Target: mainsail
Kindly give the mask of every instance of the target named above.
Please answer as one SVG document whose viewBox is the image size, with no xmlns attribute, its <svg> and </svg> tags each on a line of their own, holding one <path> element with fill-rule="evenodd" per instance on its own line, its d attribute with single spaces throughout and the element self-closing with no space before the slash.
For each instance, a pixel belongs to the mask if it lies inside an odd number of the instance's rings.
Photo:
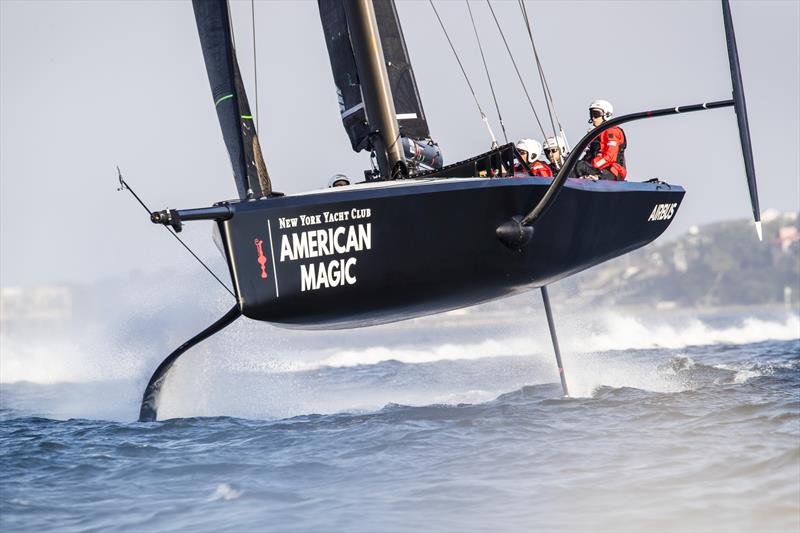
<svg viewBox="0 0 800 533">
<path fill-rule="evenodd" d="M 419 93 L 398 16 L 394 0 L 378 0 L 373 2 L 386 63 L 401 135 L 417 139 L 425 139 L 430 137 L 429 129 L 424 113 Z"/>
<path fill-rule="evenodd" d="M 343 123 L 355 152 L 368 149 L 369 128 L 364 107 L 358 73 L 349 34 L 343 0 L 318 0 L 319 10 L 339 101 Z M 373 4 L 377 20 L 381 43 L 388 72 L 392 95 L 402 136 L 420 140 L 429 138 L 430 134 L 405 43 L 394 0 L 375 0 Z"/>
<path fill-rule="evenodd" d="M 271 184 L 262 156 L 260 146 L 241 77 L 233 44 L 227 0 L 192 0 L 199 36 L 215 106 L 226 146 L 230 157 L 239 199 L 267 196 L 272 193 Z"/>
</svg>

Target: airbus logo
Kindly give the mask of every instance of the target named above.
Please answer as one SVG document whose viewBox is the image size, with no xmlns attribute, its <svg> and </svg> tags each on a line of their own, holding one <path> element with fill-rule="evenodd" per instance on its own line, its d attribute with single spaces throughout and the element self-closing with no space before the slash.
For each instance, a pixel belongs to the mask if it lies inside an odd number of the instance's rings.
<svg viewBox="0 0 800 533">
<path fill-rule="evenodd" d="M 677 203 L 672 203 L 670 204 L 656 204 L 649 217 L 647 220 L 652 221 L 668 220 L 672 218 L 674 214 Z"/>
</svg>

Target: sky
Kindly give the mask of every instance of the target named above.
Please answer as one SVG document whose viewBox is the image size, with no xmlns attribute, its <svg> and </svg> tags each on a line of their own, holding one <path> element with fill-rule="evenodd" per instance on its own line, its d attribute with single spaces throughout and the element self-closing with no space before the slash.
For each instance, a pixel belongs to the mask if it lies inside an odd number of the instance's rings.
<svg viewBox="0 0 800 533">
<path fill-rule="evenodd" d="M 126 193 L 116 191 L 116 165 L 151 209 L 201 207 L 236 196 L 232 173 L 215 114 L 189 1 L 0 1 L 0 286 L 84 283 L 162 269 L 200 269 L 164 230 L 151 224 L 143 209 Z M 718 1 L 528 2 L 536 42 L 558 114 L 572 144 L 587 131 L 587 104 L 598 97 L 612 101 L 618 114 L 731 98 L 731 89 L 720 5 Z M 275 189 L 289 194 L 325 186 L 333 173 L 361 176 L 369 156 L 353 153 L 341 123 L 316 2 L 255 1 L 255 13 L 260 139 Z M 732 2 L 750 121 L 761 208 L 800 211 L 800 1 Z M 629 181 L 658 177 L 688 189 L 683 205 L 663 240 L 706 222 L 751 216 L 734 111 L 724 109 L 626 124 Z M 450 163 L 487 150 L 490 142 L 470 94 L 428 2 L 398 0 L 398 10 L 432 134 Z M 541 136 L 485 2 L 471 2 L 509 139 Z M 464 2 L 444 1 L 436 4 L 498 138 L 503 138 Z M 546 113 L 531 49 L 517 3 L 492 0 L 540 115 Z M 239 58 L 253 110 L 256 104 L 251 2 L 233 0 L 232 8 Z M 218 259 L 209 222 L 188 224 L 183 234 L 201 257 Z"/>
</svg>

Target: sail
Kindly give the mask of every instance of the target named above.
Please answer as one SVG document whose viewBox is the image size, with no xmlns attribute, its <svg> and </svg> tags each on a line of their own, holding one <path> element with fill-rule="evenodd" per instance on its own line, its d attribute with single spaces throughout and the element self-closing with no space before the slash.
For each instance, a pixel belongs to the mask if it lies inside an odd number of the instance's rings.
<svg viewBox="0 0 800 533">
<path fill-rule="evenodd" d="M 270 180 L 264 164 L 255 126 L 239 70 L 232 39 L 227 0 L 192 0 L 201 45 L 213 98 L 224 140 L 231 162 L 239 198 L 268 196 L 272 192 Z"/>
<path fill-rule="evenodd" d="M 345 8 L 341 0 L 319 0 L 318 4 L 325 38 L 337 93 L 343 125 L 350 139 L 353 150 L 357 152 L 366 149 L 369 131 L 360 86 L 355 60 L 347 27 Z"/>
<path fill-rule="evenodd" d="M 373 2 L 386 63 L 399 126 L 401 135 L 417 139 L 424 139 L 430 136 L 414 74 L 409 57 L 394 0 L 377 0 Z"/>
<path fill-rule="evenodd" d="M 343 124 L 355 151 L 367 149 L 369 132 L 359 79 L 347 25 L 343 0 L 318 0 L 319 8 L 325 38 L 337 91 Z M 374 5 L 379 31 L 401 135 L 417 139 L 427 139 L 430 135 L 395 5 L 394 0 L 374 0 Z"/>
</svg>

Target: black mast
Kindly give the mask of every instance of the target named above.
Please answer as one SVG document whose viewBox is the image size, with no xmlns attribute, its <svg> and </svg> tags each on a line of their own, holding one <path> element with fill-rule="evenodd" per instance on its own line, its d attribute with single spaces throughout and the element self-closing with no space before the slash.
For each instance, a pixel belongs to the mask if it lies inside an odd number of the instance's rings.
<svg viewBox="0 0 800 533">
<path fill-rule="evenodd" d="M 318 0 L 321 19 L 335 84 L 338 94 L 342 121 L 355 151 L 375 150 L 383 179 L 406 175 L 408 162 L 416 170 L 417 163 L 432 168 L 441 168 L 442 160 L 438 147 L 430 139 L 430 133 L 408 53 L 394 0 Z"/>
<path fill-rule="evenodd" d="M 728 0 L 722 0 L 722 8 L 731 76 L 734 105 L 737 119 L 741 145 L 753 214 L 759 239 L 762 240 L 762 234 L 758 196 L 753 157 L 743 84 L 733 24 Z"/>
<path fill-rule="evenodd" d="M 347 21 L 356 64 L 361 82 L 361 90 L 371 135 L 372 144 L 378 161 L 381 177 L 385 179 L 407 176 L 408 172 L 403 151 L 393 98 L 376 19 L 374 7 L 371 0 L 346 0 L 344 4 Z"/>
<path fill-rule="evenodd" d="M 238 194 L 240 199 L 268 196 L 272 193 L 271 183 L 263 159 L 260 146 L 239 70 L 232 38 L 229 11 L 227 0 L 192 0 L 199 36 L 215 106 L 225 142 L 231 161 Z"/>
</svg>

